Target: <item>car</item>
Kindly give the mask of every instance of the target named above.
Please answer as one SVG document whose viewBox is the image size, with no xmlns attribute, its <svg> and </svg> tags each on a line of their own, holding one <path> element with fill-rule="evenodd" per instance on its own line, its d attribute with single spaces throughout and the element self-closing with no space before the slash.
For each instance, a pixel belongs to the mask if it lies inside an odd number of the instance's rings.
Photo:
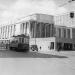
<svg viewBox="0 0 75 75">
<path fill-rule="evenodd" d="M 38 49 L 37 45 L 31 45 L 30 49 L 32 50 L 30 51 L 38 51 Z"/>
</svg>

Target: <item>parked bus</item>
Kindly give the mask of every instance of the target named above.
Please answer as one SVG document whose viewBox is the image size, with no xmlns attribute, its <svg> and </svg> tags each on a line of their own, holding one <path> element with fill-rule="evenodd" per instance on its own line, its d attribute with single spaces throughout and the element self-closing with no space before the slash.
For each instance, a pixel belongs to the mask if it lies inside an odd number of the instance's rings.
<svg viewBox="0 0 75 75">
<path fill-rule="evenodd" d="M 8 46 L 10 50 L 21 51 L 19 52 L 23 51 L 25 52 L 29 51 L 29 36 L 27 36 L 23 34 L 21 35 L 13 36 L 10 40 L 9 46 L 7 45 Z"/>
</svg>

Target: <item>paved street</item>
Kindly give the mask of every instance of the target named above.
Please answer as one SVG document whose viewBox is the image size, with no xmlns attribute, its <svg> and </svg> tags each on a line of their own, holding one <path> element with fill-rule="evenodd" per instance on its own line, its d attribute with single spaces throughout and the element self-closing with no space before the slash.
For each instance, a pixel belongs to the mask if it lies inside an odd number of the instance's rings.
<svg viewBox="0 0 75 75">
<path fill-rule="evenodd" d="M 52 52 L 49 54 L 50 53 L 45 53 L 33 52 L 20 52 L 12 51 L 8 51 L 2 50 L 4 51 L 0 51 L 0 58 L 66 58 L 68 57 L 64 55 L 60 55 L 60 52 L 58 55 L 58 51 L 56 54 L 52 54 L 56 52 Z"/>
<path fill-rule="evenodd" d="M 54 52 L 54 51 L 43 53 L 45 54 L 41 53 L 32 52 L 30 53 L 16 52 L 12 51 L 0 51 L 0 75 L 75 75 L 75 52 L 73 51 L 68 51 Z"/>
</svg>

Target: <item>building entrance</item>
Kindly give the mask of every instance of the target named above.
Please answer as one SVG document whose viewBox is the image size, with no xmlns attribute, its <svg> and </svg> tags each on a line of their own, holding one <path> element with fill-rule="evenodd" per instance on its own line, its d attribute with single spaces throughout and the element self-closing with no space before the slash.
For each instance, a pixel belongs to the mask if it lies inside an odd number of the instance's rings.
<svg viewBox="0 0 75 75">
<path fill-rule="evenodd" d="M 58 51 L 62 50 L 62 44 L 63 43 L 59 42 L 57 44 L 57 49 Z"/>
<path fill-rule="evenodd" d="M 64 50 L 72 50 L 72 43 L 64 43 Z"/>
</svg>

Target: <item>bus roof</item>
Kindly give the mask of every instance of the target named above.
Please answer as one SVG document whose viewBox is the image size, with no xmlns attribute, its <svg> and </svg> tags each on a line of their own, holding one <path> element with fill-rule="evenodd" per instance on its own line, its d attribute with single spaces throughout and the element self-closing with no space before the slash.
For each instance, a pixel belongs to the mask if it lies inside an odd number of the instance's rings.
<svg viewBox="0 0 75 75">
<path fill-rule="evenodd" d="M 30 37 L 23 34 L 15 36 L 12 37 L 24 37 L 28 38 Z"/>
</svg>

